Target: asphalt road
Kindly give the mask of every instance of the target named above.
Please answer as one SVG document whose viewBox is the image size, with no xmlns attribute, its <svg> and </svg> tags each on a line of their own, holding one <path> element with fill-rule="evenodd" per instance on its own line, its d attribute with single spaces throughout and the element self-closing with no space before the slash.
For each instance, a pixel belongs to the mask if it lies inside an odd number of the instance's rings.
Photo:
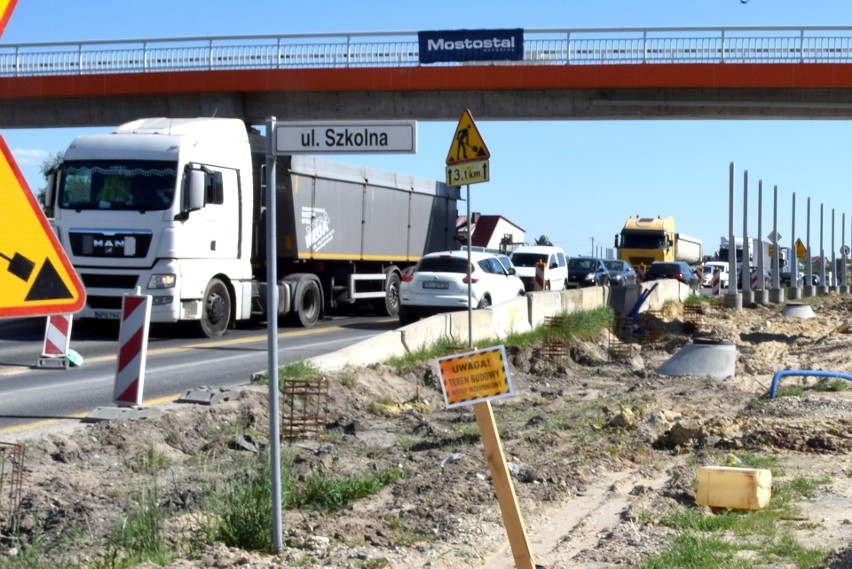
<svg viewBox="0 0 852 569">
<path fill-rule="evenodd" d="M 0 320 L 0 433 L 21 430 L 37 424 L 61 420 L 79 421 L 98 408 L 115 408 L 114 394 L 119 328 L 98 323 L 72 325 L 71 348 L 83 356 L 83 366 L 64 369 L 37 367 L 44 336 L 45 318 Z M 268 337 L 265 325 L 254 325 L 233 330 L 218 339 L 197 338 L 187 329 L 172 326 L 154 327 L 150 331 L 143 388 L 143 406 L 166 400 L 170 400 L 200 386 L 227 387 L 248 383 L 252 373 L 268 369 Z M 312 329 L 280 328 L 279 333 L 279 365 L 339 350 L 366 338 L 397 327 L 398 319 L 359 316 L 327 318 Z"/>
</svg>

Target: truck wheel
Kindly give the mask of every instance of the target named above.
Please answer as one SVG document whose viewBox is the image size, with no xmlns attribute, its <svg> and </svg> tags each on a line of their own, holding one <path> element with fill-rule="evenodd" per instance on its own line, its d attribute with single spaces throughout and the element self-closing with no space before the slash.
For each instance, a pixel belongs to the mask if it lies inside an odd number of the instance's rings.
<svg viewBox="0 0 852 569">
<path fill-rule="evenodd" d="M 199 327 L 202 334 L 207 337 L 212 338 L 223 335 L 230 320 L 231 312 L 231 300 L 229 290 L 223 281 L 217 278 L 213 278 L 208 284 L 203 297 L 202 310 L 201 318 L 199 322 Z"/>
<path fill-rule="evenodd" d="M 309 328 L 314 326 L 318 320 L 322 309 L 322 296 L 318 282 L 315 280 L 306 278 L 300 280 L 296 286 L 294 298 L 294 314 L 291 315 L 294 322 L 299 325 L 305 328 Z"/>
<path fill-rule="evenodd" d="M 379 307 L 385 316 L 393 317 L 400 313 L 400 285 L 401 281 L 399 273 L 394 271 L 387 274 L 386 287 L 386 292 L 384 301 Z"/>
</svg>

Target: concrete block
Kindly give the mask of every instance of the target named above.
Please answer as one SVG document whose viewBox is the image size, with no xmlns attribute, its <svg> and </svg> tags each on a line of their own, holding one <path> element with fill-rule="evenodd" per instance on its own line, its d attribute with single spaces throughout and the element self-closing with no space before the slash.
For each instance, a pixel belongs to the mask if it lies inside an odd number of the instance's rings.
<svg viewBox="0 0 852 569">
<path fill-rule="evenodd" d="M 740 510 L 756 510 L 761 509 L 767 505 L 771 497 L 771 490 L 772 480 L 771 471 L 767 469 L 754 469 L 714 466 L 700 467 L 697 472 L 696 503 L 716 508 L 726 508 Z"/>
</svg>

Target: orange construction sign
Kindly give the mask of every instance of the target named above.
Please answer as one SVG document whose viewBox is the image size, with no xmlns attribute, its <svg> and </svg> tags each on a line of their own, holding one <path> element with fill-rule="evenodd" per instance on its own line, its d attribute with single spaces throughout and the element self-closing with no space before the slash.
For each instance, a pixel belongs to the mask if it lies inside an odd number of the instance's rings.
<svg viewBox="0 0 852 569">
<path fill-rule="evenodd" d="M 20 172 L 2 136 L 0 136 L 0 317 L 36 316 L 73 313 L 81 309 L 85 301 L 85 291 L 54 232 Z"/>
<path fill-rule="evenodd" d="M 444 357 L 437 360 L 439 378 L 440 376 L 447 409 L 467 405 L 494 399 L 498 399 L 514 395 L 504 346 L 500 345 L 471 352 Z"/>
<path fill-rule="evenodd" d="M 469 110 L 465 109 L 460 119 L 449 151 L 446 160 L 446 165 L 450 165 L 468 162 L 489 160 L 490 154 L 474 122 Z"/>
</svg>

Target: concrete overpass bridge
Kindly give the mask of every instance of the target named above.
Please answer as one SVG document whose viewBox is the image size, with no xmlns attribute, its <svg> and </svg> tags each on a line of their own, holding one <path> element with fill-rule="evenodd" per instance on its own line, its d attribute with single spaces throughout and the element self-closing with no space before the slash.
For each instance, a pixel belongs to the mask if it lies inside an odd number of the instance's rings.
<svg viewBox="0 0 852 569">
<path fill-rule="evenodd" d="M 525 30 L 523 61 L 420 64 L 416 32 L 151 39 L 10 45 L 0 43 L 0 129 L 115 125 L 142 116 L 230 116 L 258 124 L 271 114 L 282 120 L 379 119 L 456 120 L 465 107 L 479 120 L 662 119 L 847 119 L 852 117 L 852 27 L 683 28 Z"/>
</svg>

